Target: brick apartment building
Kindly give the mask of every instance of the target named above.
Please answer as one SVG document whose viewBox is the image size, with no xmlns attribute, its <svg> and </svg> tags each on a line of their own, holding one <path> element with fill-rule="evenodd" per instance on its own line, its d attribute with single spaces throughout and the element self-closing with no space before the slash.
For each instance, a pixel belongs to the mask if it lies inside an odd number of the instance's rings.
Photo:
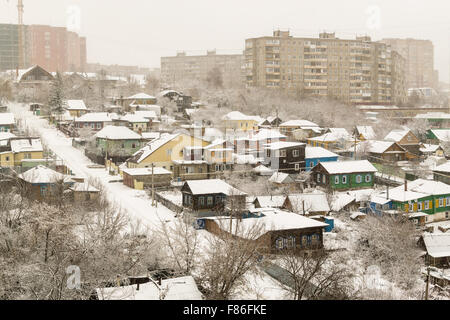
<svg viewBox="0 0 450 320">
<path fill-rule="evenodd" d="M 50 72 L 61 71 L 85 71 L 87 54 L 86 53 L 86 39 L 73 32 L 69 31 L 64 27 L 56 27 L 44 25 L 25 25 L 23 28 L 24 35 L 23 39 L 24 57 L 22 68 L 26 68 L 34 65 L 38 65 Z M 18 68 L 18 28 L 17 24 L 0 24 L 0 70 L 9 70 Z"/>
</svg>

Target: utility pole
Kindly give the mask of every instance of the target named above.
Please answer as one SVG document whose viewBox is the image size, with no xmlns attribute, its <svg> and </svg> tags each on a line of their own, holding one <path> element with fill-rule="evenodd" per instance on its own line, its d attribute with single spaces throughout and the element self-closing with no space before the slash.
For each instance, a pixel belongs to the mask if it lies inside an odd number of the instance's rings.
<svg viewBox="0 0 450 320">
<path fill-rule="evenodd" d="M 151 164 L 152 168 L 152 206 L 155 206 L 155 197 L 154 180 L 154 163 Z"/>
<path fill-rule="evenodd" d="M 426 287 L 425 296 L 425 300 L 428 300 L 429 296 L 429 286 L 430 272 L 430 268 L 428 265 L 427 272 L 427 278 Z"/>
</svg>

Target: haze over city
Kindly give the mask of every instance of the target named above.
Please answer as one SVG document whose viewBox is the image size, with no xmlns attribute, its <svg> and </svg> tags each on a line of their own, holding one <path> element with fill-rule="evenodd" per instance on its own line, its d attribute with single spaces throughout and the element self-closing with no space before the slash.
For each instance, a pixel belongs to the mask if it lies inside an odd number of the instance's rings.
<svg viewBox="0 0 450 320">
<path fill-rule="evenodd" d="M 275 3 L 271 1 L 240 1 L 232 0 L 221 3 L 205 0 L 181 1 L 98 0 L 94 1 L 52 0 L 24 1 L 24 24 L 44 24 L 56 26 L 64 26 L 71 25 L 74 31 L 87 38 L 87 62 L 92 63 L 135 65 L 146 67 L 160 67 L 160 56 L 172 56 L 182 49 L 189 54 L 204 54 L 207 49 L 215 49 L 219 52 L 232 53 L 241 53 L 244 48 L 244 39 L 266 35 L 271 36 L 274 29 L 289 30 L 293 36 L 317 37 L 321 31 L 336 32 L 336 37 L 349 38 L 366 34 L 376 41 L 386 37 L 426 39 L 433 41 L 435 56 L 435 67 L 439 72 L 439 80 L 448 82 L 450 71 L 450 2 L 441 0 L 419 1 L 390 1 L 358 0 L 309 2 L 280 0 Z M 16 1 L 0 1 L 0 23 L 17 23 Z M 51 15 L 47 8 L 52 8 Z M 80 12 L 80 19 L 75 17 Z M 379 14 L 379 19 L 373 19 Z"/>
</svg>

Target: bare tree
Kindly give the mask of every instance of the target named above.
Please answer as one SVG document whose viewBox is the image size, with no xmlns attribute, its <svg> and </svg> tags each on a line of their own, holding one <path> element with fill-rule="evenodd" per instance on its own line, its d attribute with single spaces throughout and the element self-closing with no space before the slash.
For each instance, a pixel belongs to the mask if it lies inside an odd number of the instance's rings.
<svg viewBox="0 0 450 320">
<path fill-rule="evenodd" d="M 195 279 L 205 291 L 207 299 L 216 300 L 226 300 L 230 298 L 237 288 L 244 280 L 244 275 L 255 267 L 258 261 L 259 252 L 263 247 L 262 243 L 258 241 L 263 233 L 264 225 L 256 221 L 250 226 L 241 224 L 236 218 L 233 228 L 233 234 L 228 233 L 229 227 L 229 223 L 219 220 L 221 231 L 218 236 L 208 235 L 205 251 L 205 256 L 199 266 L 198 275 Z"/>
</svg>

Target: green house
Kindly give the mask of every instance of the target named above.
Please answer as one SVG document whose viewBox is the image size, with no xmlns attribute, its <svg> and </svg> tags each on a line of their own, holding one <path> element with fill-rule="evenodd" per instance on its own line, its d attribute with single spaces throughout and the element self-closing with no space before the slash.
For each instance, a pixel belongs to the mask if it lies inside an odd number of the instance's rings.
<svg viewBox="0 0 450 320">
<path fill-rule="evenodd" d="M 389 197 L 393 202 L 393 209 L 407 213 L 416 212 L 423 212 L 429 215 L 433 215 L 432 221 L 446 220 L 450 218 L 450 186 L 442 182 L 422 179 L 418 179 L 414 181 L 407 181 L 406 185 L 402 185 L 389 190 Z M 430 218 L 426 220 L 430 223 Z"/>
<path fill-rule="evenodd" d="M 368 160 L 359 160 L 357 161 L 348 161 L 326 162 L 320 162 L 311 170 L 312 174 L 311 176 L 315 183 L 319 186 L 334 190 L 344 190 L 355 189 L 370 188 L 374 186 L 375 173 L 377 170 Z"/>
<path fill-rule="evenodd" d="M 143 143 L 143 140 L 142 136 L 135 132 L 124 126 L 107 126 L 95 134 L 97 148 L 101 149 L 102 154 L 106 153 L 110 155 L 130 156 L 141 148 Z"/>
</svg>

